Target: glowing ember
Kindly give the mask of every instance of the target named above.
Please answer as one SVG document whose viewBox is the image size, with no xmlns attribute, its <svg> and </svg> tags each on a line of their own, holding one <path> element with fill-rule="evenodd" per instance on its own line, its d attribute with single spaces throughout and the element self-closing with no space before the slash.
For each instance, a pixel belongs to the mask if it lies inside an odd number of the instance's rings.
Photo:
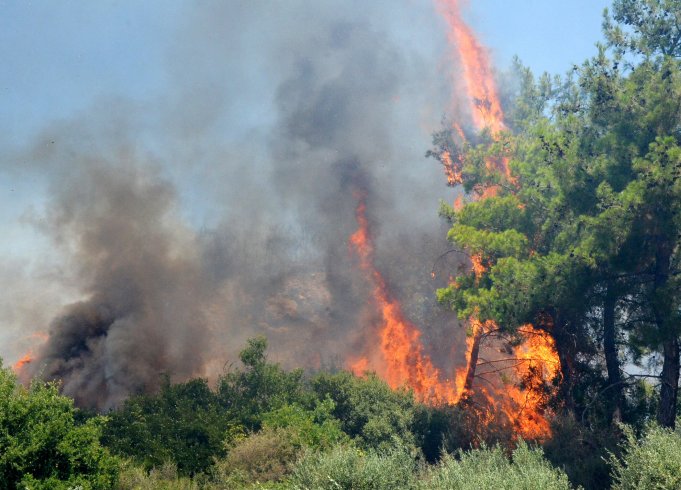
<svg viewBox="0 0 681 490">
<path fill-rule="evenodd" d="M 381 316 L 381 323 L 377 333 L 380 343 L 381 362 L 371 366 L 369 360 L 363 357 L 351 363 L 349 368 L 357 374 L 361 374 L 369 367 L 373 367 L 384 380 L 393 388 L 405 386 L 412 389 L 418 398 L 424 401 L 439 403 L 457 403 L 462 392 L 462 386 L 448 380 L 441 380 L 440 372 L 433 364 L 429 356 L 424 353 L 420 338 L 421 333 L 417 327 L 404 318 L 399 302 L 390 296 L 384 279 L 373 263 L 373 248 L 366 211 L 366 196 L 360 192 L 354 195 L 358 201 L 355 214 L 358 228 L 351 236 L 349 240 L 350 247 L 359 259 L 361 268 L 366 272 L 373 285 L 372 298 Z"/>
</svg>

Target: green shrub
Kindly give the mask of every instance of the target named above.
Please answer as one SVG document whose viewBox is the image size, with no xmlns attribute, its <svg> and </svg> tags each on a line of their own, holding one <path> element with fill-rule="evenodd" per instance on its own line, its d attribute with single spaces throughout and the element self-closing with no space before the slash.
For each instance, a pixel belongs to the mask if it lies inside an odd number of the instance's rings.
<svg viewBox="0 0 681 490">
<path fill-rule="evenodd" d="M 485 448 L 468 451 L 459 451 L 456 456 L 445 455 L 439 464 L 430 470 L 422 485 L 423 490 L 439 490 L 443 489 L 462 490 L 569 490 L 571 486 L 565 473 L 553 467 L 545 459 L 540 449 L 530 449 L 522 440 L 510 459 L 504 453 L 500 446 L 490 449 Z"/>
<path fill-rule="evenodd" d="M 379 452 L 371 451 L 365 452 L 357 448 L 345 446 L 338 446 L 331 451 L 324 453 L 308 453 L 295 467 L 290 483 L 292 488 L 300 490 L 340 490 L 344 489 L 381 490 L 405 490 L 416 488 L 417 483 L 418 465 L 414 458 L 405 450 L 401 449 Z"/>
<path fill-rule="evenodd" d="M 212 391 L 205 379 L 193 379 L 184 383 L 170 385 L 168 380 L 162 385 L 160 393 L 153 395 L 139 395 L 128 399 L 121 408 L 111 413 L 104 434 L 104 443 L 116 454 L 132 458 L 147 469 L 158 468 L 168 462 L 176 463 L 179 473 L 186 476 L 206 471 L 215 457 L 223 454 L 223 441 L 230 422 L 227 412 L 219 405 L 216 394 Z"/>
<path fill-rule="evenodd" d="M 286 428 L 292 439 L 293 444 L 299 447 L 305 447 L 316 450 L 326 450 L 340 443 L 349 442 L 349 437 L 340 429 L 340 422 L 331 414 L 336 405 L 329 397 L 323 401 L 318 402 L 313 410 L 306 410 L 298 404 L 288 405 L 263 415 L 263 427 L 268 428 Z"/>
<path fill-rule="evenodd" d="M 28 390 L 19 385 L 14 374 L 9 369 L 3 368 L 0 361 L 0 489 L 63 489 L 80 487 L 84 490 L 110 489 L 115 484 L 118 473 L 118 460 L 110 455 L 99 443 L 104 418 L 98 417 L 91 418 L 79 425 L 73 417 L 75 412 L 72 399 L 59 395 L 57 384 L 34 381 Z"/>
<path fill-rule="evenodd" d="M 294 464 L 302 452 L 303 448 L 295 443 L 297 435 L 289 428 L 272 428 L 268 427 L 237 442 L 229 451 L 226 457 L 216 461 L 213 471 L 216 480 L 231 489 L 253 483 L 273 482 L 280 481 L 291 472 Z"/>
<path fill-rule="evenodd" d="M 543 445 L 546 457 L 554 466 L 564 469 L 570 480 L 573 484 L 582 486 L 587 489 L 598 489 L 609 488 L 611 484 L 610 469 L 607 461 L 609 449 L 615 450 L 621 433 L 610 425 L 606 427 L 600 427 L 595 424 L 593 428 L 586 427 L 569 415 L 560 415 L 551 420 L 552 437 L 547 440 Z"/>
<path fill-rule="evenodd" d="M 611 456 L 610 461 L 613 468 L 613 490 L 676 489 L 681 488 L 681 434 L 672 430 L 653 426 L 648 427 L 641 438 L 637 439 L 631 428 L 625 426 L 623 429 L 625 433 L 625 441 L 622 446 L 622 457 Z"/>
<path fill-rule="evenodd" d="M 331 398 L 335 404 L 332 414 L 340 421 L 342 430 L 355 439 L 358 445 L 365 449 L 389 449 L 396 445 L 413 447 L 417 442 L 413 432 L 415 421 L 415 402 L 411 392 L 404 390 L 393 390 L 373 373 L 363 377 L 357 377 L 345 371 L 335 374 L 322 373 L 312 380 L 312 387 L 319 399 Z"/>
<path fill-rule="evenodd" d="M 168 462 L 159 467 L 149 471 L 140 466 L 134 465 L 131 461 L 127 461 L 122 465 L 117 490 L 198 490 L 201 486 L 193 481 L 188 477 L 182 477 L 178 475 L 177 467 L 174 463 Z"/>
<path fill-rule="evenodd" d="M 218 381 L 217 396 L 222 407 L 230 416 L 235 423 L 251 431 L 260 429 L 262 415 L 289 404 L 312 400 L 311 394 L 305 392 L 302 380 L 303 372 L 300 368 L 289 372 L 284 370 L 278 364 L 268 362 L 266 354 L 267 344 L 265 337 L 255 337 L 247 341 L 247 346 L 238 354 L 244 368 L 231 370 L 220 377 Z"/>
</svg>

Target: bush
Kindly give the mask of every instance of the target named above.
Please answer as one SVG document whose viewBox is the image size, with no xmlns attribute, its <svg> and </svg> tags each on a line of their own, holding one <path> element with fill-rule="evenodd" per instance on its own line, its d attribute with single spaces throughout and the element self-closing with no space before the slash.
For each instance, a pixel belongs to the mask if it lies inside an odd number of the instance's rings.
<svg viewBox="0 0 681 490">
<path fill-rule="evenodd" d="M 416 441 L 413 431 L 415 420 L 415 403 L 411 392 L 404 390 L 393 390 L 373 373 L 361 378 L 346 372 L 335 374 L 321 374 L 312 380 L 312 388 L 320 399 L 331 398 L 335 404 L 332 414 L 340 421 L 343 431 L 355 439 L 363 449 L 389 449 L 396 445 L 413 447 Z"/>
<path fill-rule="evenodd" d="M 241 351 L 239 356 L 244 367 L 227 372 L 218 380 L 217 395 L 221 405 L 230 415 L 235 422 L 248 430 L 258 430 L 261 426 L 261 416 L 266 413 L 289 404 L 302 403 L 306 397 L 310 399 L 310 394 L 305 392 L 302 380 L 303 371 L 299 369 L 288 373 L 277 364 L 268 362 L 266 354 L 267 342 L 264 337 L 257 337 L 248 340 L 246 348 Z"/>
<path fill-rule="evenodd" d="M 164 464 L 160 467 L 148 471 L 144 468 L 127 461 L 122 466 L 117 489 L 120 490 L 198 490 L 202 487 L 187 477 L 179 477 L 176 464 L 169 462 Z"/>
<path fill-rule="evenodd" d="M 581 424 L 571 415 L 561 415 L 552 419 L 551 423 L 552 437 L 547 440 L 543 446 L 547 459 L 555 466 L 564 469 L 570 480 L 573 484 L 582 486 L 587 489 L 598 489 L 609 488 L 611 483 L 610 468 L 607 461 L 609 449 L 615 449 L 621 433 L 611 426 L 588 428 Z"/>
<path fill-rule="evenodd" d="M 74 416 L 75 411 L 72 399 L 59 395 L 57 384 L 34 381 L 28 390 L 19 385 L 14 374 L 0 364 L 0 489 L 29 488 L 33 490 L 79 488 L 84 490 L 110 489 L 115 484 L 118 473 L 118 460 L 110 455 L 99 443 L 104 418 L 99 417 L 91 418 L 81 424 L 76 423 Z"/>
<path fill-rule="evenodd" d="M 540 449 L 531 449 L 521 440 L 510 461 L 499 445 L 492 449 L 475 449 L 467 452 L 459 451 L 456 458 L 450 455 L 445 455 L 439 464 L 431 470 L 423 483 L 422 488 L 436 490 L 446 489 L 459 490 L 532 490 L 569 490 L 571 486 L 565 473 L 553 467 L 545 459 Z"/>
<path fill-rule="evenodd" d="M 293 444 L 300 448 L 304 447 L 316 450 L 326 450 L 340 443 L 350 442 L 348 436 L 341 430 L 339 421 L 332 414 L 336 404 L 328 398 L 321 402 L 317 402 L 314 410 L 307 410 L 296 404 L 288 405 L 263 415 L 263 424 L 265 428 L 286 428 L 292 439 Z"/>
<path fill-rule="evenodd" d="M 405 490 L 417 488 L 417 480 L 418 466 L 416 460 L 404 449 L 394 449 L 390 451 L 378 452 L 373 451 L 365 452 L 357 448 L 345 446 L 339 446 L 327 453 L 308 453 L 296 466 L 290 481 L 292 488 L 302 490 L 336 490 L 343 489 L 382 490 Z"/>
<path fill-rule="evenodd" d="M 610 461 L 613 468 L 613 489 L 619 490 L 650 489 L 681 489 L 681 434 L 672 430 L 653 426 L 648 427 L 641 438 L 637 439 L 631 428 L 625 426 L 623 429 L 625 433 L 625 441 L 622 446 L 622 454 L 621 459 L 611 455 Z"/>
<path fill-rule="evenodd" d="M 204 379 L 194 379 L 184 383 L 171 385 L 167 379 L 158 395 L 140 395 L 128 399 L 120 409 L 111 413 L 109 422 L 105 428 L 104 442 L 112 451 L 120 455 L 132 458 L 148 470 L 160 467 L 167 462 L 175 463 L 181 475 L 192 475 L 204 471 L 209 467 L 214 457 L 223 454 L 223 439 L 230 422 L 227 414 L 218 403 L 217 397 Z"/>
<path fill-rule="evenodd" d="M 294 443 L 296 436 L 291 429 L 277 428 L 265 428 L 259 432 L 249 436 L 236 443 L 230 450 L 226 458 L 216 461 L 213 471 L 215 479 L 231 488 L 243 486 L 252 483 L 275 482 L 281 480 L 290 473 L 303 448 Z"/>
</svg>

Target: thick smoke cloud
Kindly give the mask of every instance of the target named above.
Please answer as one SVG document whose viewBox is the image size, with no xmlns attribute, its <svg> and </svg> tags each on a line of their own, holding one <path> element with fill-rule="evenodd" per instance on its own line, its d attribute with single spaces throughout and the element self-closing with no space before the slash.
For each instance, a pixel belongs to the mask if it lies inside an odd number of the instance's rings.
<svg viewBox="0 0 681 490">
<path fill-rule="evenodd" d="M 241 2 L 196 3 L 171 45 L 168 65 L 169 91 L 145 103 L 106 99 L 71 121 L 52 124 L 20 158 L 47 181 L 45 210 L 35 221 L 56 246 L 79 300 L 62 308 L 47 327 L 49 337 L 30 366 L 32 374 L 63 381 L 63 389 L 82 405 L 107 409 L 132 393 L 153 391 L 164 372 L 177 380 L 218 374 L 250 335 L 266 334 L 276 359 L 290 365 L 342 364 L 347 355 L 371 341 L 377 315 L 368 300 L 370 286 L 348 248 L 347 239 L 355 229 L 356 192 L 367 193 L 368 216 L 376 239 L 376 262 L 410 318 L 422 327 L 427 348 L 445 370 L 458 360 L 452 350 L 464 338 L 453 317 L 436 306 L 430 272 L 437 256 L 447 249 L 444 228 L 437 216 L 438 198 L 448 196 L 439 167 L 422 158 L 449 100 L 437 17 L 430 6 L 384 2 Z"/>
</svg>

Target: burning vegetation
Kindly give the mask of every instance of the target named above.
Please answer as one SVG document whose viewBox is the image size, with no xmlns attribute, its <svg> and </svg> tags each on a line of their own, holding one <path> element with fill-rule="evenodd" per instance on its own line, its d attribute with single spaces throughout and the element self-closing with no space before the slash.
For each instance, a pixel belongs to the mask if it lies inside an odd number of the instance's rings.
<svg viewBox="0 0 681 490">
<path fill-rule="evenodd" d="M 23 377 L 38 374 L 63 381 L 63 390 L 83 405 L 106 409 L 116 406 L 131 393 L 153 390 L 157 374 L 170 366 L 178 380 L 203 371 L 209 354 L 206 349 L 210 319 L 221 292 L 230 288 L 230 274 L 242 288 L 249 285 L 230 270 L 222 273 L 209 262 L 225 260 L 215 255 L 215 249 L 226 246 L 211 238 L 192 237 L 172 213 L 176 193 L 170 183 L 132 164 L 122 174 L 85 156 L 73 184 L 97 192 L 63 193 L 55 196 L 55 221 L 59 222 L 58 236 L 70 233 L 83 269 L 89 298 L 67 307 L 54 321 L 41 349 L 28 353 L 13 366 Z M 329 241 L 325 284 L 307 282 L 303 288 L 319 289 L 290 298 L 285 292 L 260 299 L 268 304 L 266 322 L 273 331 L 288 332 L 291 323 L 310 323 L 313 333 L 322 323 L 353 323 L 345 308 L 348 285 L 357 307 L 359 290 L 368 292 L 368 321 L 347 340 L 357 348 L 344 355 L 344 364 L 358 375 L 373 370 L 393 388 L 410 388 L 420 401 L 435 405 L 473 403 L 505 415 L 519 436 L 544 440 L 550 433 L 545 415 L 548 397 L 546 389 L 559 370 L 550 334 L 528 327 L 516 331 L 512 347 L 495 321 L 472 315 L 467 320 L 469 332 L 464 342 L 454 342 L 458 329 L 453 318 L 445 319 L 442 329 L 447 353 L 458 351 L 464 362 L 462 366 L 434 352 L 424 340 L 424 326 L 410 320 L 402 303 L 377 264 L 375 235 L 368 204 L 380 201 L 366 166 L 377 155 L 355 154 L 364 141 L 353 144 L 350 129 L 353 119 L 336 127 L 320 119 L 321 127 L 309 126 L 313 120 L 324 117 L 298 88 L 307 85 L 314 95 L 314 83 L 319 83 L 319 98 L 329 86 L 340 93 L 345 79 L 318 81 L 304 68 L 280 87 L 285 125 L 276 147 L 286 145 L 287 158 L 294 162 L 312 157 L 294 150 L 296 140 L 321 155 L 329 152 L 329 140 L 348 146 L 347 154 L 334 155 L 334 170 L 327 188 L 335 188 L 330 196 L 347 209 L 352 202 L 356 227 L 348 239 L 350 254 L 342 258 Z M 468 111 L 453 111 L 458 120 L 451 124 L 449 139 L 431 154 L 443 164 L 449 186 L 468 185 L 462 148 L 469 143 L 464 126 L 473 134 L 485 130 L 498 142 L 506 128 L 495 76 L 488 54 L 464 20 L 457 1 L 436 0 L 437 10 L 445 21 L 452 59 L 462 73 L 451 81 L 452 90 L 468 102 Z M 278 272 L 286 288 L 315 276 L 292 262 Z M 513 183 L 507 156 L 486 159 L 486 169 L 508 185 Z M 308 312 L 305 320 L 299 313 L 311 307 L 304 304 L 308 297 L 329 300 L 328 316 Z M 470 253 L 470 265 L 477 281 L 487 272 L 490 262 L 479 253 Z M 482 200 L 497 194 L 500 184 L 476 186 L 469 199 Z M 336 105 L 338 111 L 351 99 L 340 99 Z M 352 46 L 353 28 L 344 33 Z M 308 362 L 319 366 L 319 352 Z M 184 326 L 194 324 L 188 337 Z M 456 207 L 464 206 L 460 194 Z M 328 203 L 329 194 L 319 198 Z"/>
<path fill-rule="evenodd" d="M 170 78 L 177 86 L 156 107 L 118 101 L 48 127 L 16 157 L 44 186 L 44 207 L 26 216 L 52 247 L 58 264 L 36 272 L 36 285 L 54 280 L 55 290 L 37 315 L 26 275 L 0 306 L 0 319 L 11 318 L 16 354 L 11 369 L 0 369 L 0 382 L 20 408 L 35 396 L 59 405 L 78 433 L 82 415 L 92 451 L 100 451 L 100 435 L 109 449 L 149 468 L 174 460 L 181 475 L 218 474 L 226 487 L 268 481 L 297 481 L 301 489 L 332 481 L 325 467 L 409 467 L 402 477 L 434 484 L 478 458 L 489 458 L 513 477 L 519 463 L 502 452 L 508 450 L 562 489 L 571 487 L 565 474 L 547 467 L 541 452 L 529 450 L 524 441 L 545 447 L 546 455 L 577 484 L 602 489 L 632 469 L 612 458 L 624 433 L 632 450 L 647 445 L 633 431 L 663 439 L 677 435 L 643 427 L 652 419 L 671 430 L 677 422 L 681 349 L 681 107 L 668 102 L 681 99 L 681 11 L 667 1 L 614 2 L 614 17 L 605 17 L 605 47 L 563 79 L 537 78 L 518 62 L 508 76 L 513 83 L 499 83 L 488 51 L 462 16 L 460 0 L 434 0 L 430 10 L 413 2 L 401 8 L 352 0 L 312 3 L 273 3 L 265 20 L 246 2 L 233 10 L 217 1 L 189 20 Z M 414 12 L 445 28 L 437 44 L 447 48 L 448 81 L 433 69 L 444 48 L 425 54 L 404 44 L 404 28 L 414 23 Z M 430 200 L 438 189 L 449 194 L 437 217 Z M 415 166 L 432 135 L 432 149 L 425 154 L 442 165 Z M 585 449 L 594 449 L 593 468 L 580 464 Z M 36 377 L 57 383 L 20 388 Z M 86 411 L 74 416 L 65 395 Z M 433 465 L 423 473 L 416 453 Z M 0 269 L 11 280 L 17 267 Z M 441 131 L 435 125 L 445 107 Z M 269 341 L 274 362 L 264 352 Z M 490 452 L 483 445 L 502 443 Z"/>
</svg>

